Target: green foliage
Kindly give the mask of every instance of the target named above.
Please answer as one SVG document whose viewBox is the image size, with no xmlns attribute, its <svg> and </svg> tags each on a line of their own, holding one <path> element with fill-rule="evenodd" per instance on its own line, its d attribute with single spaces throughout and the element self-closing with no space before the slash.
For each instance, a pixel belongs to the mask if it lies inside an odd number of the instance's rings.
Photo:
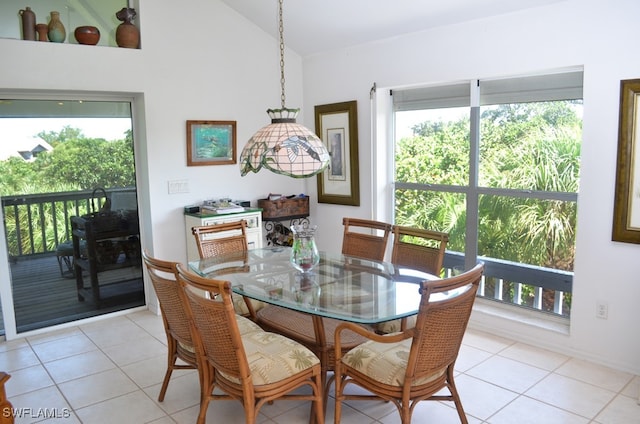
<svg viewBox="0 0 640 424">
<path fill-rule="evenodd" d="M 479 187 L 515 190 L 513 195 L 480 195 L 478 199 L 478 252 L 482 256 L 570 271 L 573 270 L 576 220 L 576 204 L 572 202 L 518 197 L 522 191 L 541 191 L 573 193 L 578 192 L 580 148 L 582 133 L 582 122 L 572 101 L 500 105 L 484 108 L 481 117 L 479 163 Z M 401 139 L 396 146 L 396 181 L 415 183 L 448 185 L 463 188 L 469 185 L 469 119 L 465 117 L 453 122 L 424 122 L 413 127 L 414 136 Z M 466 218 L 466 195 L 453 192 L 441 192 L 425 190 L 395 190 L 396 223 L 447 232 L 449 236 L 448 250 L 465 252 Z M 535 286 L 522 285 L 521 304 L 532 305 Z M 513 283 L 504 282 L 502 297 L 511 301 L 517 292 Z M 552 310 L 554 292 L 543 290 L 543 309 Z M 493 291 L 495 280 L 488 278 L 484 290 Z M 564 301 L 565 311 L 570 309 L 571 295 L 566 293 Z"/>
<path fill-rule="evenodd" d="M 133 148 L 133 141 L 129 130 L 124 140 L 108 141 L 101 139 L 84 138 L 80 130 L 64 127 L 60 133 L 52 132 L 37 134 L 55 147 L 52 151 L 39 153 L 33 162 L 26 162 L 20 158 L 13 157 L 0 162 L 0 192 L 3 196 L 19 194 L 58 192 L 62 186 L 66 191 L 87 190 L 99 187 L 107 188 L 135 186 L 135 170 Z"/>
<path fill-rule="evenodd" d="M 582 123 L 571 101 L 499 105 L 486 108 L 482 111 L 479 171 L 479 183 L 480 187 L 521 190 L 574 193 L 578 191 L 580 147 Z M 515 196 L 483 195 L 479 196 L 478 250 L 480 255 L 565 270 L 572 270 L 575 240 L 576 204 L 571 202 L 520 198 Z M 469 118 L 465 117 L 453 122 L 423 122 L 413 128 L 414 136 L 401 139 L 396 147 L 396 181 L 466 187 L 469 183 Z M 450 236 L 449 250 L 465 251 L 465 195 L 451 192 L 396 190 L 396 223 L 448 232 Z"/>
<path fill-rule="evenodd" d="M 55 147 L 52 151 L 39 153 L 33 162 L 26 162 L 22 158 L 12 157 L 4 161 L 0 161 L 0 195 L 5 196 L 40 193 L 55 193 L 85 190 L 91 190 L 97 187 L 108 188 L 135 187 L 135 171 L 133 149 L 133 139 L 129 130 L 123 140 L 109 141 L 84 137 L 80 130 L 64 127 L 60 133 L 52 132 L 37 134 Z M 66 205 L 61 201 L 38 206 L 34 205 L 5 208 L 4 213 L 6 231 L 10 254 L 16 255 L 20 252 L 40 253 L 53 250 L 58 243 L 70 238 L 69 220 L 64 211 L 72 210 L 80 214 L 89 212 L 84 204 L 76 211 L 72 202 Z M 18 234 L 18 229 L 32 228 L 32 234 Z"/>
</svg>

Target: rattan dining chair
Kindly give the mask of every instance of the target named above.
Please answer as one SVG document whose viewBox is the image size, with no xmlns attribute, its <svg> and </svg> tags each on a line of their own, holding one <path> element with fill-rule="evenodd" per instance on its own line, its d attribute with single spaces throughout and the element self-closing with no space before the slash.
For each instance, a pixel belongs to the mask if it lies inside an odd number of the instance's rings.
<svg viewBox="0 0 640 424">
<path fill-rule="evenodd" d="M 367 259 L 382 261 L 385 257 L 389 235 L 393 225 L 384 222 L 354 218 L 344 217 L 343 222 L 344 233 L 343 231 L 342 254 Z"/>
<path fill-rule="evenodd" d="M 246 237 L 246 221 L 241 220 L 239 221 L 203 226 L 197 226 L 192 228 L 192 234 L 194 235 L 200 258 L 203 259 L 221 255 L 248 251 L 248 245 Z M 235 308 L 238 313 L 255 321 L 256 319 L 256 311 L 264 307 L 264 303 L 234 295 L 233 298 Z"/>
<path fill-rule="evenodd" d="M 347 400 L 365 400 L 380 399 L 393 402 L 398 410 L 403 424 L 409 424 L 415 405 L 421 400 L 453 401 L 462 424 L 468 422 L 454 380 L 454 367 L 470 315 L 484 268 L 483 264 L 478 264 L 472 269 L 460 275 L 445 279 L 422 282 L 420 306 L 415 327 L 390 335 L 381 335 L 363 332 L 361 328 L 350 323 L 341 324 L 336 330 L 335 341 L 336 356 L 335 379 L 335 423 L 340 423 L 343 402 Z M 341 351 L 341 337 L 343 332 L 357 332 L 370 340 L 343 355 Z M 345 388 L 351 384 L 361 387 L 372 394 L 345 393 Z M 437 393 L 446 388 L 449 393 Z"/>
<path fill-rule="evenodd" d="M 255 423 L 260 409 L 265 403 L 278 400 L 312 401 L 315 421 L 320 424 L 324 422 L 324 413 L 320 361 L 311 351 L 300 344 L 281 335 L 262 331 L 240 334 L 231 296 L 231 284 L 227 281 L 202 278 L 178 264 L 178 278 L 183 289 L 183 301 L 192 323 L 192 332 L 201 374 L 201 393 L 200 408 L 197 423 L 204 424 L 210 400 L 227 399 L 239 400 L 244 406 L 245 422 L 249 424 Z M 202 291 L 217 293 L 214 299 L 202 296 Z M 311 388 L 311 393 L 297 390 L 303 387 Z"/>
<path fill-rule="evenodd" d="M 150 279 L 158 299 L 167 340 L 167 368 L 158 398 L 159 402 L 163 402 L 173 369 L 197 369 L 196 355 L 191 335 L 191 328 L 182 303 L 182 299 L 180 294 L 181 288 L 177 280 L 177 262 L 165 261 L 151 257 L 147 251 L 143 251 L 142 256 Z M 184 363 L 178 363 L 179 359 Z"/>
<path fill-rule="evenodd" d="M 184 307 L 181 292 L 182 288 L 178 282 L 177 262 L 166 261 L 151 257 L 147 251 L 143 251 L 142 256 L 150 279 L 158 299 L 167 340 L 167 368 L 158 398 L 159 402 L 163 402 L 173 370 L 180 369 L 197 369 L 196 352 L 192 338 L 191 329 Z M 241 316 L 237 318 L 241 334 L 262 330 L 259 326 L 247 318 Z"/>
<path fill-rule="evenodd" d="M 441 276 L 446 248 L 448 243 L 449 237 L 447 233 L 405 226 L 394 225 L 392 230 L 393 234 L 392 257 L 391 261 L 394 265 L 398 265 L 422 271 L 437 276 Z"/>
<path fill-rule="evenodd" d="M 405 226 L 394 225 L 392 229 L 393 235 L 393 245 L 391 262 L 395 265 L 422 271 L 437 277 L 441 277 L 446 248 L 448 241 L 448 234 L 446 233 Z M 391 333 L 404 330 L 409 326 L 415 325 L 416 316 L 382 323 L 375 326 L 376 331 L 383 334 Z"/>
<path fill-rule="evenodd" d="M 248 246 L 246 238 L 246 223 L 243 219 L 235 222 L 193 227 L 192 232 L 195 238 L 200 258 L 207 258 L 222 254 L 248 250 Z"/>
</svg>

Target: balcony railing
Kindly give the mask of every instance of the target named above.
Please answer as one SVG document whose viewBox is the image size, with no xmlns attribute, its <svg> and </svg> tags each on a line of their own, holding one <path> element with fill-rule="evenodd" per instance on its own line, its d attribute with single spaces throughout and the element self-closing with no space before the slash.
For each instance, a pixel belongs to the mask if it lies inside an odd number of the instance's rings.
<svg viewBox="0 0 640 424">
<path fill-rule="evenodd" d="M 485 271 L 478 292 L 479 296 L 504 303 L 567 317 L 570 315 L 573 272 L 564 271 L 495 259 L 491 258 L 479 257 L 479 261 L 485 262 Z M 464 263 L 464 257 L 461 253 L 447 252 L 444 264 L 446 272 L 450 274 L 455 267 L 462 267 Z"/>
<path fill-rule="evenodd" d="M 71 239 L 71 230 L 70 217 L 79 216 L 92 212 L 105 202 L 105 195 L 111 198 L 114 193 L 135 193 L 135 188 L 125 188 L 123 189 L 111 189 L 104 192 L 92 190 L 54 193 L 7 196 L 1 198 L 3 211 L 6 238 L 10 258 L 14 260 L 23 257 L 34 255 L 43 255 L 55 252 L 59 244 Z"/>
<path fill-rule="evenodd" d="M 32 255 L 52 254 L 59 244 L 71 239 L 70 217 L 83 215 L 92 211 L 91 201 L 101 205 L 105 200 L 101 193 L 90 191 L 70 192 L 13 196 L 2 197 L 5 229 L 10 258 L 15 259 Z M 478 294 L 484 298 L 562 316 L 570 316 L 570 295 L 572 291 L 573 273 L 489 258 L 479 258 L 485 265 L 485 271 Z M 447 252 L 444 264 L 448 274 L 455 267 L 464 266 L 464 258 L 461 253 Z M 107 196 L 112 197 L 114 193 L 135 193 L 135 188 L 106 190 Z M 95 199 L 94 195 L 102 196 Z"/>
</svg>

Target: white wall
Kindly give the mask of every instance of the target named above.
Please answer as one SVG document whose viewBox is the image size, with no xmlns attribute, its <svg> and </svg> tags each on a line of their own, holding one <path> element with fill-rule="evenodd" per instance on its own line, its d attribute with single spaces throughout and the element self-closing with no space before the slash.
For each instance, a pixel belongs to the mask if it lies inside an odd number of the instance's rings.
<svg viewBox="0 0 640 424">
<path fill-rule="evenodd" d="M 237 120 L 238 153 L 256 130 L 269 123 L 266 109 L 280 107 L 279 47 L 277 41 L 217 0 L 191 0 L 187 6 L 178 3 L 141 0 L 135 22 L 140 26 L 142 48 L 138 50 L 4 39 L 0 39 L 3 64 L 0 68 L 0 98 L 26 92 L 48 93 L 52 90 L 107 93 L 118 92 L 141 99 L 136 116 L 137 168 L 142 205 L 143 246 L 164 259 L 186 261 L 186 251 L 183 206 L 207 199 L 225 196 L 252 201 L 253 205 L 270 192 L 297 194 L 305 191 L 305 180 L 296 180 L 265 171 L 240 178 L 239 165 L 186 167 L 186 120 Z M 300 56 L 286 50 L 287 106 L 302 107 L 302 65 Z M 167 181 L 188 179 L 190 193 L 168 195 Z"/>
<path fill-rule="evenodd" d="M 357 99 L 360 156 L 361 208 L 316 203 L 312 211 L 320 228 L 318 242 L 324 249 L 338 249 L 340 245 L 341 218 L 346 215 L 372 217 L 371 179 L 372 145 L 369 92 L 373 82 L 381 89 L 416 84 L 424 84 L 523 74 L 549 69 L 584 65 L 584 125 L 579 203 L 577 244 L 571 324 L 569 335 L 537 329 L 524 324 L 474 314 L 471 324 L 534 343 L 635 373 L 640 373 L 640 340 L 638 336 L 640 287 L 640 245 L 611 242 L 611 230 L 618 131 L 619 87 L 622 79 L 640 78 L 640 56 L 632 52 L 637 36 L 637 18 L 640 14 L 640 3 L 636 0 L 570 0 L 550 6 L 452 26 L 448 26 L 348 49 L 304 58 L 304 109 L 309 110 L 316 105 Z M 605 320 L 595 318 L 596 301 L 608 302 L 610 316 Z"/>
</svg>

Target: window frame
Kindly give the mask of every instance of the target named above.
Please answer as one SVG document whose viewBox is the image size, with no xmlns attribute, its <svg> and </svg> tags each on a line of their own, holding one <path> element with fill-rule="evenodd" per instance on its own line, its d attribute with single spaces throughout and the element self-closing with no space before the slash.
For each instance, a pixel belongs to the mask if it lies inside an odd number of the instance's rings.
<svg viewBox="0 0 640 424">
<path fill-rule="evenodd" d="M 485 276 L 493 276 L 518 284 L 532 285 L 536 287 L 537 297 L 541 298 L 543 289 L 556 290 L 556 303 L 553 310 L 562 315 L 562 308 L 557 293 L 572 293 L 573 272 L 547 268 L 493 258 L 482 257 L 478 255 L 478 236 L 479 202 L 481 196 L 485 195 L 527 199 L 546 200 L 577 203 L 578 192 L 555 192 L 508 188 L 479 187 L 480 112 L 481 106 L 496 102 L 482 102 L 480 88 L 484 80 L 472 80 L 468 82 L 469 90 L 469 101 L 470 113 L 469 178 L 468 185 L 460 186 L 437 184 L 400 182 L 395 180 L 395 158 L 396 144 L 395 131 L 391 131 L 393 143 L 389 146 L 393 164 L 389 175 L 392 186 L 390 199 L 391 215 L 395 223 L 395 194 L 397 190 L 412 190 L 437 193 L 462 193 L 466 198 L 465 249 L 464 253 L 447 251 L 445 258 L 445 269 L 451 269 L 455 266 L 471 267 L 479 260 L 485 262 Z M 565 96 L 575 96 L 577 92 L 582 100 L 582 69 L 573 68 L 531 76 L 514 77 L 501 79 L 509 84 L 518 78 L 529 78 L 541 92 L 546 88 L 544 84 L 546 77 L 566 87 L 566 90 L 559 90 L 557 95 L 545 100 L 569 100 Z M 398 103 L 394 97 L 394 91 L 391 89 L 391 128 L 395 129 L 395 112 L 409 109 L 397 107 Z M 401 92 L 404 98 L 413 101 L 413 106 L 430 102 L 421 102 L 410 95 L 410 89 L 404 88 Z M 438 96 L 448 86 L 456 88 L 461 83 L 452 83 L 437 87 Z M 523 94 L 523 102 L 529 102 L 536 98 L 536 92 Z M 442 103 L 439 107 L 461 106 L 455 99 L 447 103 Z M 500 79 L 488 80 L 495 88 L 500 86 Z M 577 74 L 581 80 L 578 88 L 575 83 Z M 429 87 L 418 89 L 428 93 Z M 502 295 L 485 296 L 496 299 Z M 512 100 L 502 103 L 517 103 Z"/>
</svg>

